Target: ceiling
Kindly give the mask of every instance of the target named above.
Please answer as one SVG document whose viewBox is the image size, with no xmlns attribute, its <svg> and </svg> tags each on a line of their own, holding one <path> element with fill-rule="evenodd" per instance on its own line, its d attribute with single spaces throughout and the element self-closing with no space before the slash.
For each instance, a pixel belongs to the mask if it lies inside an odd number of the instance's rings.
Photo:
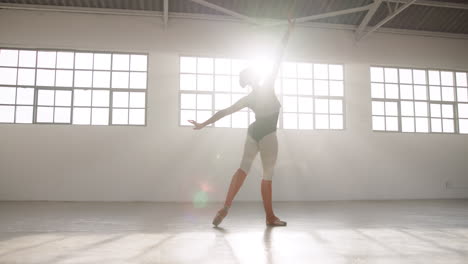
<svg viewBox="0 0 468 264">
<path fill-rule="evenodd" d="M 468 37 L 468 1 L 462 0 L 440 0 L 434 1 L 419 0 L 414 4 L 410 6 L 381 27 L 385 29 L 412 30 L 425 32 L 458 34 Z M 163 12 L 164 0 L 0 0 L 0 7 L 10 4 L 19 5 L 35 5 L 51 7 L 58 6 L 74 8 L 76 7 L 108 9 L 154 11 Z M 208 2 L 253 18 L 283 19 L 287 17 L 289 7 L 293 0 L 206 0 Z M 373 0 L 296 0 L 295 17 L 302 17 L 372 4 Z M 205 15 L 214 15 L 229 16 L 220 12 L 193 2 L 189 0 L 169 0 L 169 14 L 174 13 Z M 358 26 L 364 18 L 367 12 L 360 12 L 316 20 L 314 22 L 336 25 Z M 390 14 L 396 8 L 396 0 L 388 2 L 384 0 L 369 22 L 368 26 L 374 26 Z M 408 0 L 400 0 L 399 8 Z M 432 5 L 420 5 L 427 2 Z M 453 7 L 442 7 L 442 5 L 448 5 Z"/>
</svg>

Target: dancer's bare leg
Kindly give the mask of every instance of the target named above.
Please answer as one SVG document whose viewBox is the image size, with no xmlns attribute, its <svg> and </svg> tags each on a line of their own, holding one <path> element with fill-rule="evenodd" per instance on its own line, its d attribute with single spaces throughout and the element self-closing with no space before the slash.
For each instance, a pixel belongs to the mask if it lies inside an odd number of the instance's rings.
<svg viewBox="0 0 468 264">
<path fill-rule="evenodd" d="M 229 209 L 231 206 L 234 198 L 240 189 L 247 175 L 243 170 L 239 168 L 232 177 L 232 178 L 223 208 L 218 211 L 213 221 L 214 226 L 220 225 L 219 224 L 227 214 Z"/>
<path fill-rule="evenodd" d="M 261 184 L 261 193 L 265 212 L 267 221 L 273 221 L 276 217 L 273 211 L 272 204 L 272 181 L 270 180 L 266 180 L 262 179 Z"/>
</svg>

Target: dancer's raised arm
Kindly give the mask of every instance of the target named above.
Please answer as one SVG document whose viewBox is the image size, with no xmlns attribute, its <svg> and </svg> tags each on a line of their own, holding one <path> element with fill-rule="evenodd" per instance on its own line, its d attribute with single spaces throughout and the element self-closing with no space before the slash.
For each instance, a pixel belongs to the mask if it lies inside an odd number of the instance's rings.
<svg viewBox="0 0 468 264">
<path fill-rule="evenodd" d="M 288 19 L 288 27 L 287 31 L 283 37 L 275 53 L 275 57 L 273 67 L 271 72 L 267 80 L 267 81 L 272 82 L 276 79 L 278 72 L 282 62 L 284 53 L 290 37 L 290 35 L 295 25 L 295 18 L 294 20 Z"/>
<path fill-rule="evenodd" d="M 197 122 L 193 120 L 189 120 L 187 121 L 191 123 L 195 126 L 193 129 L 197 130 L 201 129 L 210 124 L 214 123 L 220 119 L 224 117 L 240 110 L 243 108 L 248 106 L 248 98 L 249 97 L 245 96 L 229 107 L 221 110 L 216 113 L 210 118 L 204 122 L 202 123 L 197 123 Z"/>
</svg>

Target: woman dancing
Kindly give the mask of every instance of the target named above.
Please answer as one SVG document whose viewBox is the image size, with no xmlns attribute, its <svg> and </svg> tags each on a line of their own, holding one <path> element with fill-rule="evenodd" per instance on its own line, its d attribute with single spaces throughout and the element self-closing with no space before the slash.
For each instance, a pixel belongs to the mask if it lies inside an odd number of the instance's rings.
<svg viewBox="0 0 468 264">
<path fill-rule="evenodd" d="M 286 222 L 281 220 L 274 214 L 272 206 L 272 180 L 273 172 L 277 157 L 278 147 L 276 132 L 278 118 L 281 105 L 275 94 L 274 86 L 275 81 L 290 34 L 295 24 L 295 20 L 288 19 L 288 29 L 284 36 L 278 49 L 272 71 L 263 83 L 253 69 L 248 68 L 241 71 L 239 82 L 241 87 L 245 87 L 248 85 L 252 88 L 252 92 L 248 95 L 240 99 L 230 107 L 219 111 L 205 122 L 199 123 L 193 120 L 188 121 L 194 125 L 194 129 L 200 129 L 224 117 L 240 110 L 247 106 L 255 112 L 256 121 L 249 126 L 242 159 L 240 166 L 233 175 L 223 208 L 218 211 L 213 221 L 213 225 L 218 226 L 227 214 L 230 207 L 235 196 L 241 187 L 258 152 L 260 153 L 263 169 L 263 178 L 261 182 L 261 191 L 266 217 L 266 224 L 270 226 L 286 226 Z"/>
</svg>

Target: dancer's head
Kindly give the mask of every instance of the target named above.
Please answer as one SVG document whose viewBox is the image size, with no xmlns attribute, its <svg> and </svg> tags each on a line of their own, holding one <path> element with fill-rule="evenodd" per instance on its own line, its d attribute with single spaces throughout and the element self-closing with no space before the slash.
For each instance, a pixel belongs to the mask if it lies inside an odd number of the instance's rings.
<svg viewBox="0 0 468 264">
<path fill-rule="evenodd" d="M 245 87 L 248 85 L 249 85 L 253 88 L 255 88 L 259 83 L 260 79 L 259 74 L 255 72 L 256 71 L 251 68 L 247 68 L 243 70 L 240 73 L 239 83 L 241 87 Z"/>
</svg>

